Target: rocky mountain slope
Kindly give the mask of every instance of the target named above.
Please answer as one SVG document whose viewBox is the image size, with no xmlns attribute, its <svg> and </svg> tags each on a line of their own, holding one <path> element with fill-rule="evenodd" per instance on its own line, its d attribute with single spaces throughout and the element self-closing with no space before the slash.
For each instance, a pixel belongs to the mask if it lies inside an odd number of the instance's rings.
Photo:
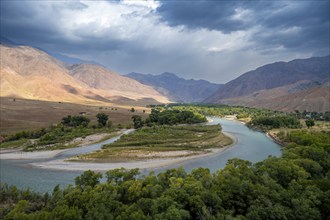
<svg viewBox="0 0 330 220">
<path fill-rule="evenodd" d="M 144 85 L 135 80 L 128 77 L 122 76 L 101 66 L 93 64 L 77 64 L 69 67 L 70 75 L 74 77 L 77 80 L 84 83 L 90 87 L 96 89 L 104 91 L 110 92 L 112 97 L 133 97 L 141 99 L 153 98 L 159 101 L 165 103 L 169 100 L 150 86 Z M 107 93 L 103 95 L 107 97 Z"/>
<path fill-rule="evenodd" d="M 237 105 L 260 108 L 265 108 L 274 110 L 285 111 L 291 112 L 295 110 L 299 110 L 301 112 L 305 111 L 310 112 L 310 111 L 323 112 L 330 111 L 330 84 L 317 85 L 307 88 L 301 90 L 297 90 L 297 87 L 300 87 L 300 82 L 297 83 L 268 90 L 261 90 L 250 95 L 240 97 L 225 99 L 221 100 L 221 103 L 231 105 Z"/>
<path fill-rule="evenodd" d="M 168 96 L 172 101 L 181 102 L 200 102 L 212 94 L 222 86 L 219 84 L 211 83 L 207 81 L 203 80 L 192 80 L 194 79 L 187 80 L 179 77 L 172 73 L 164 73 L 159 75 L 155 75 L 138 73 L 131 73 L 126 76 L 136 80 L 143 84 L 151 86 L 158 91 L 164 95 Z"/>
<path fill-rule="evenodd" d="M 295 83 L 302 80 L 316 81 L 322 83 L 329 81 L 329 69 L 330 55 L 325 57 L 317 57 L 306 59 L 300 59 L 287 62 L 279 62 L 263 66 L 243 74 L 239 77 L 227 83 L 211 96 L 205 100 L 208 102 L 216 102 L 222 99 L 243 96 L 248 95 L 259 90 L 270 89 Z"/>
<path fill-rule="evenodd" d="M 108 102 L 115 102 L 119 99 L 137 100 L 144 99 L 154 102 L 168 102 L 167 98 L 151 88 L 138 82 L 110 71 L 102 67 L 96 65 L 86 64 L 75 66 L 69 66 L 54 58 L 42 51 L 32 47 L 26 46 L 16 46 L 0 44 L 1 54 L 1 70 L 0 75 L 1 79 L 0 96 L 5 97 L 16 97 L 39 100 L 94 104 Z M 102 86 L 91 86 L 90 80 L 98 78 L 103 82 Z M 85 77 L 87 80 L 81 80 L 80 76 Z M 137 91 L 134 94 L 133 90 Z"/>
<path fill-rule="evenodd" d="M 295 60 L 288 62 L 280 62 L 269 64 L 248 72 L 233 80 L 227 83 L 203 102 L 212 103 L 220 103 L 234 105 L 240 105 L 252 107 L 267 108 L 275 110 L 280 110 L 291 111 L 295 110 L 320 111 L 330 111 L 329 106 L 330 99 L 329 92 L 329 86 L 330 72 L 329 70 L 330 56 L 324 57 L 317 57 L 306 59 Z"/>
</svg>

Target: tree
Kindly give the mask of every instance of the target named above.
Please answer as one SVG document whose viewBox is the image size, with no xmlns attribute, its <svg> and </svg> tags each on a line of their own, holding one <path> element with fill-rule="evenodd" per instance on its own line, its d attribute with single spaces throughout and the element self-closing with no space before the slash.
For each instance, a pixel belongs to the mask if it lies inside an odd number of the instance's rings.
<svg viewBox="0 0 330 220">
<path fill-rule="evenodd" d="M 67 117 L 63 117 L 62 119 L 62 123 L 64 126 L 75 127 L 80 126 L 87 127 L 90 121 L 90 119 L 84 116 L 74 116 L 68 115 Z"/>
<path fill-rule="evenodd" d="M 70 115 L 66 116 L 68 117 L 63 117 L 62 120 L 62 124 L 66 126 L 70 126 L 71 120 L 72 122 L 72 116 Z"/>
<path fill-rule="evenodd" d="M 79 176 L 75 178 L 75 184 L 78 186 L 83 189 L 87 187 L 88 186 L 93 187 L 99 183 L 101 178 L 102 178 L 102 174 L 100 173 L 96 173 L 90 170 L 86 171 L 82 174 Z"/>
<path fill-rule="evenodd" d="M 137 129 L 143 127 L 144 123 L 142 117 L 137 115 L 133 115 L 135 116 L 132 116 L 133 124 L 134 124 L 134 128 Z"/>
<path fill-rule="evenodd" d="M 133 112 L 135 112 L 135 108 L 132 107 L 130 111 Z"/>
<path fill-rule="evenodd" d="M 132 169 L 118 168 L 116 169 L 110 170 L 106 172 L 107 182 L 117 184 L 121 183 L 124 181 L 135 180 L 136 178 L 140 173 L 139 169 L 138 168 Z"/>
<path fill-rule="evenodd" d="M 315 125 L 315 121 L 311 119 L 307 120 L 306 119 L 305 123 L 308 128 L 313 127 Z"/>
<path fill-rule="evenodd" d="M 108 119 L 108 115 L 107 115 L 104 113 L 99 113 L 96 115 L 99 125 L 103 127 L 107 124 Z"/>
</svg>

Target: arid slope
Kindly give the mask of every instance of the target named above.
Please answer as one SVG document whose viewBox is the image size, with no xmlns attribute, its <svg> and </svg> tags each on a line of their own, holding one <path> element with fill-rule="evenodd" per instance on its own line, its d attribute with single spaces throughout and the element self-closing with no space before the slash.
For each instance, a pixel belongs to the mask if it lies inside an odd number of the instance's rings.
<svg viewBox="0 0 330 220">
<path fill-rule="evenodd" d="M 141 99 L 153 102 L 168 102 L 168 99 L 150 87 L 143 85 L 136 81 L 110 71 L 100 66 L 88 64 L 83 64 L 69 67 L 42 51 L 28 46 L 7 46 L 0 44 L 1 54 L 1 73 L 0 71 L 1 82 L 0 97 L 13 97 L 38 100 L 51 101 L 57 101 L 88 104 L 102 104 L 112 102 L 119 100 L 125 105 L 125 100 L 136 101 Z"/>
</svg>

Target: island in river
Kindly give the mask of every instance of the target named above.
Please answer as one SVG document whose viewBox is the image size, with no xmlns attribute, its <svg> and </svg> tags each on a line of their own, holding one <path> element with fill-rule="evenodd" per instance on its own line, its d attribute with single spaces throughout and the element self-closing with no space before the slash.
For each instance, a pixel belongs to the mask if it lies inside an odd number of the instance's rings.
<svg viewBox="0 0 330 220">
<path fill-rule="evenodd" d="M 185 125 L 183 126 L 166 126 L 138 129 L 137 131 L 127 130 L 122 134 L 103 142 L 71 149 L 63 150 L 28 152 L 9 152 L 1 154 L 2 159 L 49 159 L 42 162 L 30 163 L 30 165 L 43 168 L 69 170 L 85 170 L 89 169 L 98 170 L 105 170 L 122 167 L 129 168 L 154 168 L 179 163 L 189 159 L 202 157 L 223 151 L 233 144 L 234 142 L 231 138 L 223 134 L 219 125 Z"/>
</svg>

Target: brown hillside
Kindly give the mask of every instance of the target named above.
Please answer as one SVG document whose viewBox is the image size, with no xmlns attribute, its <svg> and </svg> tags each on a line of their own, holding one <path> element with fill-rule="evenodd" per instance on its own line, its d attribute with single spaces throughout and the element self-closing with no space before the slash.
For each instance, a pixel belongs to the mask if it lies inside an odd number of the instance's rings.
<svg viewBox="0 0 330 220">
<path fill-rule="evenodd" d="M 297 92 L 289 93 L 289 91 L 296 87 L 296 83 L 288 86 L 275 88 L 270 90 L 263 90 L 256 92 L 252 95 L 241 97 L 229 99 L 225 99 L 220 102 L 222 103 L 232 105 L 239 105 L 251 107 L 272 109 L 273 110 L 286 111 L 291 112 L 295 110 L 304 111 L 310 111 L 323 112 L 330 111 L 330 85 L 321 85 Z"/>
<path fill-rule="evenodd" d="M 69 70 L 63 63 L 57 60 L 40 50 L 27 46 L 19 46 L 15 47 L 0 45 L 1 53 L 1 73 L 0 71 L 1 80 L 0 97 L 18 97 L 28 99 L 51 101 L 57 101 L 88 104 L 99 104 L 113 102 L 119 99 L 126 98 L 130 100 L 136 101 L 141 99 L 146 100 L 151 100 L 151 103 L 164 102 L 168 102 L 167 98 L 161 95 L 156 91 L 149 87 L 143 85 L 134 80 L 123 77 L 116 73 L 108 71 L 104 68 L 96 65 L 79 65 Z M 97 78 L 99 83 L 95 84 Z M 70 76 L 70 71 L 74 76 Z"/>
<path fill-rule="evenodd" d="M 135 80 L 120 75 L 101 66 L 96 65 L 92 64 L 78 64 L 70 67 L 70 74 L 76 79 L 84 83 L 93 88 L 111 92 L 111 96 L 118 96 L 115 98 L 121 97 L 120 96 L 132 99 L 153 98 L 161 102 L 168 102 L 168 99 L 149 86 L 144 85 L 140 83 Z M 103 94 L 106 96 L 108 94 Z M 112 98 L 108 96 L 107 98 Z"/>
</svg>

